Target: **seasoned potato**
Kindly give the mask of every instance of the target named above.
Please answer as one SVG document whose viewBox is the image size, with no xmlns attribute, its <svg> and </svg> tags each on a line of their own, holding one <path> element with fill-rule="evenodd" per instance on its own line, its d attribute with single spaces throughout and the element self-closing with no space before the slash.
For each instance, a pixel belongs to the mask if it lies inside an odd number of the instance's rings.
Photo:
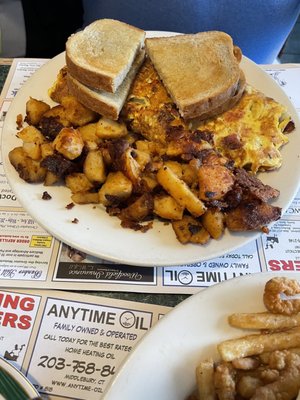
<svg viewBox="0 0 300 400">
<path fill-rule="evenodd" d="M 127 135 L 127 129 L 125 124 L 120 122 L 115 121 L 102 117 L 97 123 L 97 128 L 96 133 L 99 138 L 104 139 L 115 139 L 123 137 Z"/>
<path fill-rule="evenodd" d="M 53 107 L 44 113 L 42 117 L 41 122 L 45 119 L 54 118 L 62 125 L 66 127 L 72 126 L 71 125 L 70 121 L 66 118 L 66 114 L 65 109 L 62 105 L 58 105 Z"/>
<path fill-rule="evenodd" d="M 225 228 L 225 217 L 223 213 L 223 212 L 216 208 L 210 208 L 205 212 L 201 218 L 201 221 L 206 230 L 208 231 L 212 238 L 217 239 L 218 239 L 223 235 Z"/>
<path fill-rule="evenodd" d="M 81 135 L 85 145 L 86 146 L 88 150 L 96 150 L 101 142 L 102 141 L 96 134 L 97 127 L 97 123 L 89 123 L 89 124 L 82 126 L 81 126 L 77 128 Z"/>
<path fill-rule="evenodd" d="M 54 153 L 54 149 L 52 145 L 52 143 L 47 143 L 49 142 L 41 144 L 40 148 L 41 150 L 41 157 L 44 158 L 48 156 L 53 154 Z"/>
<path fill-rule="evenodd" d="M 182 178 L 190 187 L 194 187 L 198 186 L 198 172 L 200 165 L 200 160 L 196 159 L 192 159 L 188 164 L 183 164 L 182 167 Z"/>
<path fill-rule="evenodd" d="M 99 118 L 99 115 L 93 111 L 87 108 L 82 104 L 73 96 L 69 95 L 70 96 L 65 96 L 61 98 L 61 103 L 65 110 L 65 116 L 68 121 L 74 126 L 82 126 L 89 123 L 94 121 Z"/>
<path fill-rule="evenodd" d="M 151 162 L 151 156 L 146 152 L 138 150 L 134 150 L 132 154 L 135 160 L 139 165 L 142 171 L 143 171 L 147 164 Z"/>
<path fill-rule="evenodd" d="M 84 173 L 91 182 L 97 182 L 102 183 L 104 182 L 106 178 L 105 165 L 104 163 L 102 154 L 100 150 L 92 150 L 94 151 L 89 151 L 85 159 L 83 167 L 83 171 Z"/>
<path fill-rule="evenodd" d="M 63 128 L 56 137 L 53 142 L 53 146 L 55 150 L 62 154 L 62 155 L 68 159 L 73 160 L 81 155 L 84 145 L 84 143 L 79 131 L 73 128 Z"/>
<path fill-rule="evenodd" d="M 49 186 L 53 185 L 59 181 L 60 179 L 60 177 L 52 172 L 51 171 L 47 171 L 45 178 L 44 183 L 45 186 Z"/>
<path fill-rule="evenodd" d="M 99 203 L 99 196 L 97 192 L 81 191 L 83 192 L 78 192 L 73 194 L 71 197 L 71 198 L 74 203 L 81 204 L 95 204 Z"/>
<path fill-rule="evenodd" d="M 25 152 L 31 159 L 36 160 L 40 160 L 41 158 L 41 148 L 39 144 L 35 142 L 24 142 L 23 144 L 23 148 Z"/>
<path fill-rule="evenodd" d="M 132 221 L 143 221 L 148 215 L 152 213 L 153 207 L 153 197 L 148 193 L 141 195 L 137 200 L 136 200 L 129 206 L 122 210 L 121 215 L 121 219 L 128 219 Z"/>
<path fill-rule="evenodd" d="M 176 235 L 177 239 L 183 244 L 190 243 L 195 243 L 204 244 L 208 242 L 210 238 L 210 236 L 199 220 L 192 217 L 188 215 L 184 215 L 182 219 L 177 221 L 172 221 L 172 226 Z"/>
<path fill-rule="evenodd" d="M 33 126 L 29 125 L 17 133 L 18 139 L 19 138 L 24 142 L 28 142 L 40 144 L 41 144 L 47 141 L 46 140 L 42 133 L 41 134 L 40 130 Z"/>
<path fill-rule="evenodd" d="M 199 198 L 203 200 L 216 200 L 220 199 L 232 188 L 234 181 L 233 175 L 229 169 L 224 166 L 220 165 L 202 165 L 199 169 L 198 173 L 199 183 Z"/>
<path fill-rule="evenodd" d="M 65 181 L 66 185 L 72 192 L 73 193 L 82 192 L 90 190 L 93 186 L 93 185 L 88 179 L 85 174 L 81 173 L 73 173 L 71 174 L 66 176 Z"/>
<path fill-rule="evenodd" d="M 181 180 L 169 167 L 163 166 L 165 167 L 160 168 L 157 174 L 158 181 L 161 185 L 181 206 L 186 208 L 191 214 L 195 216 L 199 216 L 203 214 L 206 210 L 204 203 L 193 193 L 183 180 Z"/>
<path fill-rule="evenodd" d="M 184 208 L 177 203 L 174 198 L 168 195 L 156 195 L 154 198 L 154 213 L 160 217 L 166 219 L 174 220 L 178 220 L 182 219 Z"/>
<path fill-rule="evenodd" d="M 137 184 L 140 180 L 141 168 L 140 166 L 132 154 L 134 151 L 130 148 L 128 148 L 123 154 L 121 159 L 122 163 L 122 169 L 125 175 L 131 180 L 133 184 Z"/>
<path fill-rule="evenodd" d="M 137 140 L 135 143 L 137 150 L 139 150 L 147 153 L 151 155 L 151 156 L 156 155 L 164 154 L 166 152 L 165 151 L 164 147 L 159 144 L 160 143 L 143 140 Z"/>
<path fill-rule="evenodd" d="M 30 97 L 30 98 L 26 103 L 26 122 L 31 125 L 38 125 L 44 113 L 50 109 L 50 106 L 46 103 L 42 101 Z"/>
<path fill-rule="evenodd" d="M 180 179 L 182 179 L 183 169 L 182 164 L 176 161 L 169 160 L 171 161 L 165 161 L 164 165 L 171 169 Z"/>
<path fill-rule="evenodd" d="M 146 187 L 145 190 L 148 189 L 148 191 L 152 191 L 158 186 L 158 182 L 154 173 L 148 173 L 144 172 L 141 177 L 141 180 Z"/>
<path fill-rule="evenodd" d="M 16 170 L 21 178 L 30 183 L 38 183 L 43 182 L 46 175 L 46 169 L 40 166 L 39 162 L 32 159 L 27 155 L 22 147 L 17 147 L 9 152 L 9 160 Z"/>
<path fill-rule="evenodd" d="M 131 195 L 133 186 L 131 182 L 122 172 L 118 171 L 109 173 L 105 182 L 102 186 L 99 191 L 99 199 L 100 203 L 106 206 L 127 199 Z"/>
</svg>

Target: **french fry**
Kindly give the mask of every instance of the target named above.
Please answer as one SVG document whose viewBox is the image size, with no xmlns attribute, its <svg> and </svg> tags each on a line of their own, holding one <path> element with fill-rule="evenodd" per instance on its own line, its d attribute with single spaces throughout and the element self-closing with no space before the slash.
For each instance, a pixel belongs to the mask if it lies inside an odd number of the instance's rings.
<svg viewBox="0 0 300 400">
<path fill-rule="evenodd" d="M 228 317 L 228 321 L 231 326 L 244 329 L 265 329 L 272 330 L 292 328 L 300 325 L 300 314 L 297 314 L 289 316 L 281 314 L 275 314 L 267 312 L 263 312 L 261 313 L 237 313 L 233 314 Z"/>
<path fill-rule="evenodd" d="M 202 362 L 197 366 L 196 371 L 196 379 L 198 392 L 198 396 L 199 400 L 215 400 L 216 397 L 214 385 L 214 363 L 212 359 L 209 359 Z"/>
<path fill-rule="evenodd" d="M 270 351 L 288 349 L 300 346 L 300 328 L 299 327 L 288 330 L 266 334 L 257 334 L 249 335 L 235 339 L 231 339 L 224 341 L 217 345 L 217 349 L 223 361 L 231 361 L 238 358 L 261 354 Z"/>
</svg>

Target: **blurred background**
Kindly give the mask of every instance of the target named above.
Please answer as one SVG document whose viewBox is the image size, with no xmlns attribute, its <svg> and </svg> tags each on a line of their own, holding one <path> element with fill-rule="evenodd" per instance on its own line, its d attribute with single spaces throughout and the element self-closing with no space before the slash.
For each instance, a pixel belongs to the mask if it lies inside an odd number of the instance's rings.
<svg viewBox="0 0 300 400">
<path fill-rule="evenodd" d="M 117 18 L 146 30 L 163 30 L 189 33 L 212 29 L 223 30 L 232 36 L 235 43 L 241 47 L 244 54 L 256 62 L 262 64 L 277 62 L 300 62 L 300 0 L 150 0 L 0 0 L 0 57 L 7 58 L 16 57 L 51 58 L 64 50 L 66 41 L 70 34 L 79 30 L 97 18 Z"/>
</svg>

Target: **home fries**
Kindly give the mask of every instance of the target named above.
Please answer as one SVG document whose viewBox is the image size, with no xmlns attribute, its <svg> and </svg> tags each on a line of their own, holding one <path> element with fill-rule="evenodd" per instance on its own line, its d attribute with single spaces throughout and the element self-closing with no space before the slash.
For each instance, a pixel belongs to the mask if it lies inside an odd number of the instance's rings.
<svg viewBox="0 0 300 400">
<path fill-rule="evenodd" d="M 295 127 L 285 107 L 248 85 L 240 65 L 242 51 L 233 45 L 231 37 L 223 32 L 207 32 L 163 38 L 144 39 L 145 32 L 118 21 L 100 20 L 80 32 L 71 36 L 66 45 L 66 66 L 59 71 L 56 80 L 48 91 L 54 106 L 38 99 L 28 98 L 25 117 L 18 115 L 20 146 L 10 151 L 9 158 L 21 178 L 30 183 L 43 182 L 45 186 L 65 184 L 70 190 L 72 202 L 76 204 L 98 204 L 112 216 L 119 218 L 123 227 L 145 232 L 152 227 L 154 218 L 170 223 L 180 243 L 206 244 L 211 238 L 219 239 L 227 228 L 232 231 L 267 230 L 268 224 L 280 218 L 282 210 L 269 203 L 280 195 L 278 190 L 262 183 L 255 175 L 259 171 L 271 170 L 282 166 L 281 147 L 288 142 L 288 135 Z"/>
</svg>

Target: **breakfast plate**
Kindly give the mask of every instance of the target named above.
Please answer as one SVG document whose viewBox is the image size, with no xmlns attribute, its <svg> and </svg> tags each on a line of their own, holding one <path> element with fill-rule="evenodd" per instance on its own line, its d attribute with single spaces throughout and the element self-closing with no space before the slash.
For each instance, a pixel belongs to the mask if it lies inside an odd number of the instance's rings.
<svg viewBox="0 0 300 400">
<path fill-rule="evenodd" d="M 217 361 L 218 357 L 216 345 L 224 340 L 245 335 L 245 331 L 230 327 L 227 322 L 227 318 L 231 313 L 246 312 L 260 312 L 265 310 L 262 299 L 264 285 L 270 279 L 281 274 L 267 273 L 260 273 L 231 279 L 199 292 L 181 303 L 165 316 L 144 336 L 124 362 L 104 393 L 103 400 L 112 400 L 120 398 L 124 400 L 140 399 L 147 400 L 159 399 L 168 400 L 184 400 L 192 393 L 196 386 L 195 375 L 195 369 L 199 362 L 211 357 Z M 299 273 L 289 273 L 284 275 L 290 278 L 299 279 Z"/>
<path fill-rule="evenodd" d="M 71 209 L 65 209 L 71 201 L 69 188 L 61 186 L 50 186 L 46 187 L 41 184 L 29 184 L 19 178 L 18 174 L 9 161 L 8 156 L 9 151 L 20 145 L 21 141 L 16 136 L 16 116 L 20 113 L 25 116 L 25 105 L 30 96 L 53 105 L 47 92 L 55 80 L 58 72 L 65 63 L 65 56 L 63 52 L 48 62 L 35 73 L 22 87 L 13 101 L 6 116 L 2 136 L 2 156 L 5 173 L 10 184 L 19 201 L 28 213 L 47 231 L 58 239 L 75 248 L 94 256 L 114 262 L 142 266 L 160 266 L 190 264 L 217 257 L 234 250 L 259 237 L 260 232 L 248 232 L 234 233 L 226 231 L 225 235 L 219 240 L 212 240 L 207 244 L 202 246 L 190 244 L 182 245 L 177 240 L 171 226 L 158 221 L 154 221 L 153 228 L 145 233 L 121 228 L 119 219 L 108 215 L 102 206 L 86 205 L 77 205 Z M 271 204 L 282 207 L 284 212 L 296 194 L 299 186 L 300 176 L 300 125 L 296 111 L 287 96 L 272 78 L 259 67 L 244 56 L 241 66 L 245 73 L 247 81 L 255 87 L 282 104 L 286 105 L 297 127 L 289 136 L 290 142 L 282 149 L 283 159 L 283 165 L 279 170 L 269 173 L 259 174 L 262 181 L 280 190 L 280 197 Z M 147 36 L 161 36 L 172 35 L 168 32 L 149 32 Z M 42 200 L 42 194 L 46 189 L 51 196 L 51 201 Z M 71 223 L 76 219 L 78 223 Z"/>
</svg>

